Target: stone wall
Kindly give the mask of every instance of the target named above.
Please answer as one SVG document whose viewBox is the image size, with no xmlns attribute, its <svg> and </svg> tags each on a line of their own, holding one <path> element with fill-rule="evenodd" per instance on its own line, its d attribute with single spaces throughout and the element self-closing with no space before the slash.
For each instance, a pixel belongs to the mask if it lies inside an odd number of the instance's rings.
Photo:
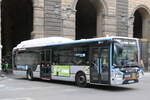
<svg viewBox="0 0 150 100">
<path fill-rule="evenodd" d="M 34 16 L 33 26 L 34 24 L 33 28 L 33 31 L 31 35 L 31 38 L 39 38 L 44 37 L 44 0 L 33 0 L 34 12 L 33 10 Z"/>
<path fill-rule="evenodd" d="M 75 12 L 71 12 L 70 15 L 66 13 L 65 9 L 72 8 L 74 11 L 78 0 L 34 0 L 34 30 L 32 33 L 32 37 L 35 38 L 43 37 L 56 36 L 61 36 L 70 38 L 75 39 L 75 18 L 76 14 Z M 118 16 L 117 13 L 116 7 L 120 7 L 121 6 L 117 6 L 117 4 L 116 0 L 94 0 L 99 3 L 105 8 L 101 10 L 102 18 L 103 19 L 100 23 L 100 21 L 97 22 L 102 24 L 97 27 L 97 28 L 102 27 L 100 34 L 97 34 L 97 38 L 98 37 L 109 35 L 117 35 L 118 32 L 117 29 L 122 29 L 122 27 L 116 27 L 121 25 L 119 24 L 122 22 L 116 21 L 119 19 L 115 16 Z"/>
<path fill-rule="evenodd" d="M 104 16 L 104 27 L 105 27 L 103 31 L 104 32 L 104 36 L 109 35 L 116 35 L 117 31 L 117 23 L 116 12 L 116 8 L 117 4 L 116 6 L 116 0 L 103 0 L 100 2 L 105 2 L 105 7 L 106 5 L 105 9 L 105 13 L 106 12 Z"/>
<path fill-rule="evenodd" d="M 129 3 L 128 4 L 129 16 L 132 16 L 134 12 L 139 6 L 143 6 L 148 7 L 145 9 L 150 9 L 150 0 L 128 0 Z"/>
<path fill-rule="evenodd" d="M 76 6 L 74 5 L 76 1 L 74 0 L 61 0 L 61 12 L 62 10 L 61 14 L 61 18 L 62 28 L 61 33 L 62 35 L 61 36 L 73 39 L 75 39 L 75 28 L 76 20 L 75 22 L 76 13 L 76 9 L 74 7 Z M 69 10 L 66 9 L 71 9 Z"/>
<path fill-rule="evenodd" d="M 61 21 L 60 16 L 61 18 L 60 14 L 61 15 L 60 11 L 61 7 L 61 0 L 45 0 L 44 7 L 44 37 L 55 36 L 61 36 Z"/>
<path fill-rule="evenodd" d="M 99 7 L 98 10 L 99 8 L 102 9 L 98 11 L 102 12 L 100 14 L 102 15 L 100 15 L 102 18 L 101 23 L 100 21 L 96 22 L 101 24 L 99 26 L 98 24 L 97 30 L 98 28 L 103 30 L 99 31 L 102 33 L 98 33 L 97 36 L 98 37 L 109 35 L 116 35 L 117 30 L 116 25 L 117 20 L 116 17 L 116 0 L 92 0 L 94 1 L 98 3 L 96 4 L 100 4 L 98 5 L 104 7 L 102 8 Z M 73 14 L 71 18 L 72 19 L 65 19 L 63 25 L 64 23 L 64 29 L 63 27 L 64 31 L 63 31 L 66 35 L 64 36 L 69 36 L 67 35 L 72 34 L 71 36 L 73 37 L 74 36 L 75 38 L 75 14 Z M 71 5 L 75 10 L 76 5 L 78 1 L 79 0 L 62 0 L 62 9 L 64 6 L 64 9 L 67 5 Z M 68 26 L 72 25 L 71 26 L 71 27 Z M 91 2 L 93 1 L 91 0 Z M 99 15 L 98 16 L 99 18 Z"/>
<path fill-rule="evenodd" d="M 144 29 L 143 33 L 142 31 L 143 37 L 141 40 L 141 46 L 140 44 L 141 50 L 141 56 L 143 60 L 145 67 L 145 69 L 150 71 L 150 0 L 127 0 L 129 1 L 128 6 L 129 6 L 128 9 L 128 14 L 129 18 L 132 18 L 133 17 L 134 19 L 134 15 L 135 11 L 141 8 L 142 8 L 143 12 L 142 11 L 142 16 L 144 16 L 143 23 L 143 31 Z M 133 23 L 132 22 L 130 26 L 132 29 L 128 31 L 130 32 L 128 32 L 130 36 L 133 36 Z"/>
<path fill-rule="evenodd" d="M 117 6 L 116 7 L 117 21 L 117 35 L 120 36 L 128 36 L 128 0 L 117 0 L 116 4 Z"/>
<path fill-rule="evenodd" d="M 129 18 L 135 17 L 134 16 L 134 14 L 137 9 L 142 8 L 144 8 L 150 15 L 150 0 L 128 0 L 129 4 L 128 2 L 128 14 Z M 150 27 L 147 27 L 146 32 L 142 33 L 144 34 L 144 38 L 150 37 L 149 33 L 150 29 Z M 129 32 L 129 36 L 133 36 L 133 30 L 129 30 L 128 34 Z M 134 27 L 132 26 L 134 24 L 132 24 L 128 27 L 132 27 L 130 28 Z M 146 24 L 148 23 L 143 23 Z M 149 26 L 150 26 L 150 25 L 146 25 Z M 150 20 L 149 18 L 148 20 Z"/>
</svg>

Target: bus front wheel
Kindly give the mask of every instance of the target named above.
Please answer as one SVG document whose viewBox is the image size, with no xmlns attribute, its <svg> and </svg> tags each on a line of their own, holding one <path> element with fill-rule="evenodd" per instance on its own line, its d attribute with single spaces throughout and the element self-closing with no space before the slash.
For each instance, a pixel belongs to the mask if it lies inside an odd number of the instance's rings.
<svg viewBox="0 0 150 100">
<path fill-rule="evenodd" d="M 33 74 L 32 70 L 27 70 L 27 79 L 29 80 L 33 80 L 34 78 L 33 79 Z"/>
<path fill-rule="evenodd" d="M 76 79 L 76 85 L 80 87 L 86 87 L 87 86 L 86 77 L 84 73 L 83 72 L 79 72 L 78 74 L 77 72 Z"/>
</svg>

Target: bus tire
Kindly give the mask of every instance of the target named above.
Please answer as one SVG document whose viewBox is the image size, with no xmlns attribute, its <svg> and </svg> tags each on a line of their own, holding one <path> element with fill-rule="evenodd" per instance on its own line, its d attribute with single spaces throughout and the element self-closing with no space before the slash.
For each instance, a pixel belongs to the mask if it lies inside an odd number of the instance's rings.
<svg viewBox="0 0 150 100">
<path fill-rule="evenodd" d="M 27 79 L 33 81 L 34 79 L 32 70 L 27 70 Z"/>
<path fill-rule="evenodd" d="M 77 73 L 75 80 L 76 81 L 76 85 L 80 87 L 86 87 L 87 85 L 86 77 L 84 73 L 82 72 L 78 72 L 80 73 Z"/>
</svg>

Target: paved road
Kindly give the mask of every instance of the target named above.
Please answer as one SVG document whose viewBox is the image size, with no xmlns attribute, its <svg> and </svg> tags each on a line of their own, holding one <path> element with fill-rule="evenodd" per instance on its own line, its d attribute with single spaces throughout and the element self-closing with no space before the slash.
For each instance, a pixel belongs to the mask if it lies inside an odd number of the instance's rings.
<svg viewBox="0 0 150 100">
<path fill-rule="evenodd" d="M 146 73 L 145 76 L 141 82 L 137 84 L 127 85 L 120 86 L 116 87 L 100 86 L 92 86 L 89 88 L 80 88 L 75 86 L 74 83 L 65 82 L 53 81 L 51 82 L 38 80 L 34 81 L 29 81 L 25 79 L 16 79 L 10 76 L 2 80 L 0 78 L 0 100 L 150 100 L 150 73 Z"/>
</svg>

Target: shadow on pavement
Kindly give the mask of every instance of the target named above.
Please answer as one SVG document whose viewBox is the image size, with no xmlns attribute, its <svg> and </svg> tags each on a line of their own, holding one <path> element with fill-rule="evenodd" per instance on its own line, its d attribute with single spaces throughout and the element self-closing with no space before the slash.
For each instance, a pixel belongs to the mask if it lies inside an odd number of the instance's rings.
<svg viewBox="0 0 150 100">
<path fill-rule="evenodd" d="M 137 90 L 134 88 L 126 87 L 122 87 L 126 85 L 120 86 L 122 85 L 118 86 L 114 86 L 102 85 L 89 85 L 86 87 L 84 88 L 89 88 L 98 90 L 111 91 L 115 92 L 122 91 L 130 91 Z M 68 86 L 66 85 L 72 86 L 76 86 L 77 87 L 74 82 L 59 81 L 57 80 L 50 80 L 50 81 L 38 79 L 34 79 L 34 82 L 42 82 L 46 83 L 55 84 L 65 85 Z M 28 80 L 25 78 L 15 78 L 18 80 Z M 80 88 L 82 88 L 81 86 Z"/>
<path fill-rule="evenodd" d="M 90 85 L 90 89 L 91 88 L 99 90 L 112 91 L 116 92 L 121 91 L 128 91 L 137 90 L 135 88 L 125 87 L 120 86 L 122 85 L 118 86 L 114 86 L 102 85 Z"/>
</svg>

